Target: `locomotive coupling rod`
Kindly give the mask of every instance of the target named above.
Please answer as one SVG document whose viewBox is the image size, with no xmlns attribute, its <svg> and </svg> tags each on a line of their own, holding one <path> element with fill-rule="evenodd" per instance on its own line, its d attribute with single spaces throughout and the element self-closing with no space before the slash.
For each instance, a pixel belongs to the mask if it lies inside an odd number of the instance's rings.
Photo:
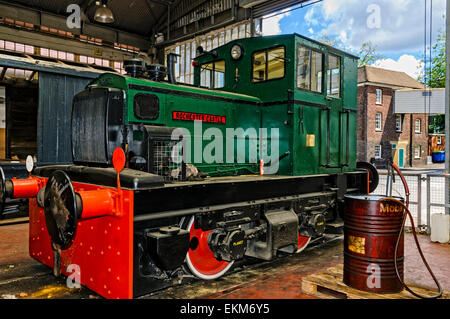
<svg viewBox="0 0 450 319">
<path fill-rule="evenodd" d="M 253 239 L 258 237 L 267 232 L 267 223 L 265 223 L 255 228 L 247 230 L 245 230 L 245 238 L 248 239 Z"/>
<path fill-rule="evenodd" d="M 307 211 L 311 211 L 320 210 L 328 208 L 329 207 L 325 204 L 321 204 L 319 205 L 306 207 L 302 210 Z"/>
</svg>

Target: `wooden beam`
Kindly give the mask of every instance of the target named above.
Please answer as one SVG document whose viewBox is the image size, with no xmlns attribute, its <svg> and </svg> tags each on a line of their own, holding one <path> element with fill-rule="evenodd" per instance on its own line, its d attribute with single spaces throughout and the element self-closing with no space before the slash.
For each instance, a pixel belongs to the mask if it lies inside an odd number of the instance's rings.
<svg viewBox="0 0 450 319">
<path fill-rule="evenodd" d="M 175 2 L 174 1 L 170 1 L 154 0 L 147 0 L 156 4 L 162 5 L 164 6 L 171 5 Z"/>
<path fill-rule="evenodd" d="M 153 10 L 150 3 L 155 1 L 150 0 L 146 0 L 146 3 L 149 9 L 150 15 L 151 15 L 153 20 L 155 21 L 153 22 L 157 22 L 157 17 L 154 15 Z"/>
<path fill-rule="evenodd" d="M 92 4 L 96 0 L 85 0 L 78 6 L 80 6 L 82 18 L 83 18 L 83 24 L 86 20 L 86 22 L 91 22 L 88 16 L 87 15 L 87 11 Z"/>
<path fill-rule="evenodd" d="M 18 218 L 14 218 L 2 220 L 0 222 L 0 226 L 4 226 L 11 225 L 27 223 L 29 222 L 29 217 L 22 217 Z"/>
<path fill-rule="evenodd" d="M 79 5 L 82 10 L 83 11 L 87 10 L 89 7 L 95 0 L 85 0 Z"/>
<path fill-rule="evenodd" d="M 101 46 L 68 38 L 63 38 L 56 36 L 44 34 L 26 30 L 19 30 L 4 26 L 0 26 L 0 38 L 7 41 L 12 41 L 22 43 L 26 43 L 29 45 L 57 50 L 65 51 L 80 55 L 95 57 L 95 50 L 100 48 L 102 52 L 102 56 L 99 58 L 104 58 L 116 61 L 122 61 L 130 58 L 133 56 L 131 53 L 115 49 L 105 46 Z"/>
<path fill-rule="evenodd" d="M 166 15 L 161 16 L 159 20 L 156 24 L 154 29 L 155 29 L 156 32 L 159 31 L 162 26 L 167 24 L 167 18 L 168 14 L 164 14 Z M 175 5 L 171 5 L 171 9 L 172 8 L 174 12 L 176 9 L 180 4 L 183 0 L 178 0 L 178 1 L 173 4 Z M 200 0 L 201 2 L 196 4 L 194 8 L 203 3 L 210 0 Z M 186 13 L 190 12 L 191 10 L 190 8 Z M 172 20 L 173 22 L 173 18 L 172 16 Z"/>
<path fill-rule="evenodd" d="M 34 77 L 37 72 L 38 71 L 33 71 L 32 73 L 27 80 L 28 81 L 32 81 Z"/>
<path fill-rule="evenodd" d="M 4 78 L 7 70 L 8 69 L 7 67 L 3 67 L 3 69 L 0 75 L 0 81 L 3 81 Z"/>
</svg>

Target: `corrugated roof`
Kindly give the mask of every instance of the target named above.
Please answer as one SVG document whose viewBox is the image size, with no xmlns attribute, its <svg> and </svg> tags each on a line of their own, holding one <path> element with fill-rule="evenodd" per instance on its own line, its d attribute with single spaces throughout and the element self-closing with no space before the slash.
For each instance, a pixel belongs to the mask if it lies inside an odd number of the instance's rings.
<svg viewBox="0 0 450 319">
<path fill-rule="evenodd" d="M 401 88 L 405 88 L 422 89 L 426 87 L 421 83 L 416 80 L 408 75 L 404 72 L 395 71 L 386 69 L 369 66 L 363 66 L 358 68 L 358 83 L 370 83 L 384 85 Z"/>
</svg>

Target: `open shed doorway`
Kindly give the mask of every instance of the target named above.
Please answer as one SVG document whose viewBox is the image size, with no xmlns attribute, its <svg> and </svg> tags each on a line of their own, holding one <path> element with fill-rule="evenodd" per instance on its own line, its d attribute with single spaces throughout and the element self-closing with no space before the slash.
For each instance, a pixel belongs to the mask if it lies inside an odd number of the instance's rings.
<svg viewBox="0 0 450 319">
<path fill-rule="evenodd" d="M 39 95 L 38 72 L 2 67 L 0 65 L 0 161 L 5 162 L 23 162 L 28 155 L 36 156 L 37 152 L 37 121 L 39 101 Z"/>
</svg>

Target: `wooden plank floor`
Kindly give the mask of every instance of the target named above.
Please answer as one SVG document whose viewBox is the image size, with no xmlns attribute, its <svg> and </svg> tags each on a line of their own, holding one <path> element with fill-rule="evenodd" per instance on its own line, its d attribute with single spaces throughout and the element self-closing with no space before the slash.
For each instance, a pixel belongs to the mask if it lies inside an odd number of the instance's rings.
<svg viewBox="0 0 450 319">
<path fill-rule="evenodd" d="M 393 294 L 386 294 L 366 292 L 352 288 L 343 283 L 343 265 L 342 264 L 329 268 L 324 271 L 312 274 L 303 278 L 302 283 L 302 291 L 307 294 L 320 298 L 329 299 L 412 299 L 417 298 L 404 289 L 402 292 Z M 415 292 L 421 295 L 427 296 L 431 296 L 437 293 L 435 289 L 428 287 L 420 286 L 414 283 L 406 282 L 407 285 Z M 450 299 L 450 292 L 446 291 L 445 290 L 441 299 Z"/>
<path fill-rule="evenodd" d="M 29 217 L 17 217 L 19 218 L 15 218 L 0 220 L 0 226 L 4 226 L 18 224 L 28 223 L 29 221 Z"/>
</svg>

